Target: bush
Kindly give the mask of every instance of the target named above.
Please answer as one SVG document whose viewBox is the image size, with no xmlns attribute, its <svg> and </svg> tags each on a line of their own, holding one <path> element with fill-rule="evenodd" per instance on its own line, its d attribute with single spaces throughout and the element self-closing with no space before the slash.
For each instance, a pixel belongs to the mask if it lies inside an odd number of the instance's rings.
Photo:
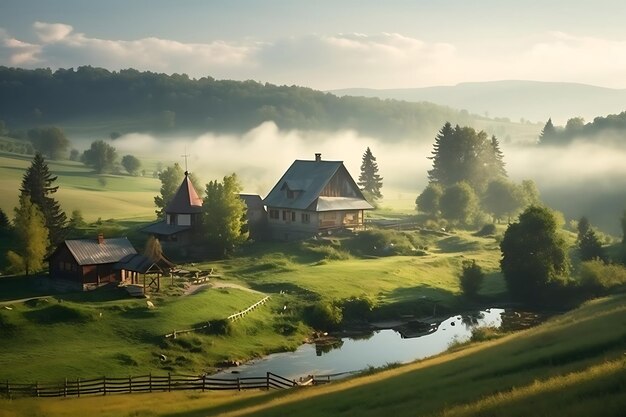
<svg viewBox="0 0 626 417">
<path fill-rule="evenodd" d="M 231 321 L 227 319 L 217 319 L 215 320 L 210 320 L 208 323 L 209 327 L 205 329 L 206 333 L 214 335 L 228 335 L 232 334 L 233 329 L 233 325 Z"/>
<path fill-rule="evenodd" d="M 580 269 L 580 284 L 583 289 L 595 295 L 598 295 L 612 289 L 626 284 L 626 269 L 624 266 L 615 264 L 605 264 L 600 260 L 590 260 L 582 263 Z"/>
<path fill-rule="evenodd" d="M 375 301 L 364 295 L 360 297 L 353 297 L 341 300 L 340 304 L 344 320 L 346 319 L 351 320 L 363 320 L 367 319 L 370 315 L 375 306 Z"/>
<path fill-rule="evenodd" d="M 417 248 L 412 243 L 412 241 L 408 238 L 406 233 L 393 230 L 368 230 L 359 233 L 353 241 L 354 250 L 364 255 L 386 256 L 399 255 L 413 255 Z"/>
<path fill-rule="evenodd" d="M 320 330 L 331 330 L 336 329 L 341 322 L 343 318 L 342 310 L 336 304 L 326 301 L 321 301 L 311 306 L 305 310 L 305 319 L 307 323 L 314 328 Z"/>
<path fill-rule="evenodd" d="M 475 260 L 471 261 L 467 260 L 462 262 L 462 271 L 460 277 L 460 284 L 463 294 L 468 297 L 475 297 L 480 289 L 484 279 L 484 274 L 481 267 L 477 264 Z"/>
</svg>

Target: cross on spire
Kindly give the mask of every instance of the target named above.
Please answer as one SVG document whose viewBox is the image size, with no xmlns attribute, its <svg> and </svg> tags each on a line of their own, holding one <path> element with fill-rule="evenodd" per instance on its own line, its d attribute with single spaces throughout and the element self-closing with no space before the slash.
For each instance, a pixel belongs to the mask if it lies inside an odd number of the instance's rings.
<svg viewBox="0 0 626 417">
<path fill-rule="evenodd" d="M 186 149 L 186 145 L 185 148 L 185 154 L 184 154 L 180 156 L 185 158 L 185 176 L 189 175 L 188 174 L 188 166 L 187 159 L 189 155 L 188 156 Z"/>
</svg>

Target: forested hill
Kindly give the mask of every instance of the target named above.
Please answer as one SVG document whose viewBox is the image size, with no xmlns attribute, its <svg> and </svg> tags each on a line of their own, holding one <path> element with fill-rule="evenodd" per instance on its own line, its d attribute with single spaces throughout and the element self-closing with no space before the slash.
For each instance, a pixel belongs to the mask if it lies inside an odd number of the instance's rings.
<svg viewBox="0 0 626 417">
<path fill-rule="evenodd" d="M 11 129 L 54 124 L 70 130 L 74 127 L 88 124 L 123 133 L 131 131 L 146 131 L 166 134 L 175 131 L 207 131 L 240 133 L 248 130 L 267 120 L 273 120 L 281 129 L 332 130 L 351 128 L 363 134 L 392 139 L 401 139 L 418 137 L 431 138 L 446 121 L 481 128 L 499 126 L 500 131 L 491 132 L 503 136 L 509 133 L 502 124 L 447 107 L 424 102 L 416 103 L 360 97 L 338 97 L 332 94 L 296 86 L 280 86 L 249 81 L 216 80 L 210 77 L 191 79 L 185 75 L 167 75 L 130 69 L 114 72 L 99 68 L 84 66 L 77 69 L 38 69 L 32 70 L 0 67 L 0 117 Z M 511 123 L 513 130 L 520 127 Z"/>
</svg>

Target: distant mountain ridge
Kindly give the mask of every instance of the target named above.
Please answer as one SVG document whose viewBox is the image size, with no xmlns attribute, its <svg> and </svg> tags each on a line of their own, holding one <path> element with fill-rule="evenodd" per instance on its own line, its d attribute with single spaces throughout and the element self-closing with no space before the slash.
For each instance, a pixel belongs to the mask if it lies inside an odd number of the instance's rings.
<svg viewBox="0 0 626 417">
<path fill-rule="evenodd" d="M 536 122 L 544 122 L 551 117 L 557 124 L 564 124 L 568 119 L 579 116 L 590 122 L 597 115 L 620 113 L 626 109 L 626 89 L 614 89 L 574 83 L 513 80 L 462 83 L 452 86 L 440 86 L 420 88 L 390 89 L 378 89 L 356 88 L 333 90 L 329 92 L 338 95 L 372 97 L 401 100 L 412 102 L 426 101 L 459 109 L 465 109 L 469 112 L 484 115 L 486 111 L 489 117 L 507 117 L 516 122 L 522 118 Z"/>
</svg>

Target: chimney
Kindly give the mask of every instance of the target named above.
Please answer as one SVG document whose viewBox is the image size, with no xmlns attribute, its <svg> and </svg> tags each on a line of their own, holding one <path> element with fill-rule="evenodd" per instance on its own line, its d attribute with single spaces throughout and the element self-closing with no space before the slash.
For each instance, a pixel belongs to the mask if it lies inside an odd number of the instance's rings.
<svg viewBox="0 0 626 417">
<path fill-rule="evenodd" d="M 104 238 L 103 233 L 99 233 L 97 237 L 98 243 L 99 244 L 103 244 L 104 242 Z"/>
<path fill-rule="evenodd" d="M 315 160 L 316 162 L 320 162 L 321 160 L 321 153 L 315 153 Z"/>
</svg>

